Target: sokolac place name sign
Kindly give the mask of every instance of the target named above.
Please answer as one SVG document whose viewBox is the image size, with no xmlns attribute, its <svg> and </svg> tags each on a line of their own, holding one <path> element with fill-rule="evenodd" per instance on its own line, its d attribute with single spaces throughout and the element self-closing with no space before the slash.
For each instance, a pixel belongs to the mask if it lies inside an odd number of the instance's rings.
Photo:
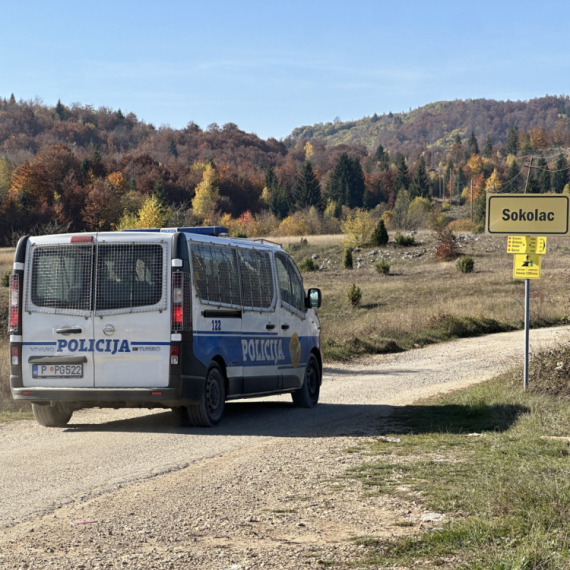
<svg viewBox="0 0 570 570">
<path fill-rule="evenodd" d="M 508 235 L 507 252 L 514 254 L 513 278 L 525 280 L 525 355 L 523 384 L 525 391 L 528 386 L 529 352 L 529 341 L 530 279 L 540 279 L 541 258 L 546 252 L 547 236 L 570 236 L 570 197 L 566 195 L 553 194 L 487 194 L 486 233 L 490 235 Z"/>
<path fill-rule="evenodd" d="M 487 222 L 486 226 L 487 234 L 494 235 L 528 235 L 561 236 L 570 235 L 569 219 L 570 197 L 566 195 L 534 194 L 487 194 Z"/>
</svg>

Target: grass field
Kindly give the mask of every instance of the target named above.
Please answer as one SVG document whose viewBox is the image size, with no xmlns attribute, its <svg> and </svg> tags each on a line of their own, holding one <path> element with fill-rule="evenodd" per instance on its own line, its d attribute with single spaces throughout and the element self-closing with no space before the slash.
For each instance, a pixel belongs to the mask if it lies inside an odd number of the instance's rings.
<svg viewBox="0 0 570 570">
<path fill-rule="evenodd" d="M 475 262 L 474 272 L 469 274 L 458 273 L 454 262 L 439 262 L 434 257 L 435 239 L 430 232 L 420 232 L 417 246 L 403 248 L 391 243 L 381 248 L 365 248 L 354 254 L 354 270 L 342 269 L 343 248 L 338 236 L 307 237 L 307 244 L 301 245 L 300 237 L 283 244 L 298 263 L 314 254 L 318 255 L 317 263 L 325 268 L 321 271 L 304 273 L 305 286 L 320 287 L 323 292 L 323 306 L 320 310 L 325 359 L 347 358 L 359 354 L 390 351 L 447 340 L 456 337 L 509 330 L 523 327 L 524 309 L 524 282 L 512 279 L 512 255 L 506 253 L 506 237 L 465 234 L 459 236 L 460 252 L 471 256 Z M 549 238 L 548 252 L 544 258 L 541 279 L 531 282 L 531 319 L 533 327 L 565 323 L 568 317 L 570 269 L 570 242 L 561 238 Z M 362 302 L 353 309 L 346 296 L 352 282 L 362 289 Z M 390 266 L 390 274 L 385 276 L 378 274 L 372 263 L 384 258 Z M 356 268 L 359 254 L 362 258 L 360 270 Z M 369 255 L 374 250 L 381 252 L 373 256 Z"/>
<path fill-rule="evenodd" d="M 567 366 L 565 388 L 554 395 L 548 393 L 548 382 L 536 382 L 537 376 L 550 377 L 559 366 L 559 360 L 570 360 L 570 349 L 563 349 L 538 358 L 530 382 L 537 387 L 527 394 L 521 390 L 521 370 L 511 371 L 496 379 L 450 395 L 431 399 L 397 409 L 382 432 L 395 443 L 379 439 L 351 450 L 362 455 L 363 464 L 346 475 L 361 480 L 367 493 L 387 493 L 406 502 L 413 502 L 443 517 L 439 522 L 422 524 L 419 520 L 405 517 L 396 524 L 409 527 L 412 534 L 400 539 L 386 540 L 365 536 L 354 539 L 362 546 L 363 556 L 354 565 L 359 568 L 430 568 L 488 570 L 560 570 L 570 568 L 570 479 L 569 475 L 570 439 L 570 404 Z"/>
</svg>

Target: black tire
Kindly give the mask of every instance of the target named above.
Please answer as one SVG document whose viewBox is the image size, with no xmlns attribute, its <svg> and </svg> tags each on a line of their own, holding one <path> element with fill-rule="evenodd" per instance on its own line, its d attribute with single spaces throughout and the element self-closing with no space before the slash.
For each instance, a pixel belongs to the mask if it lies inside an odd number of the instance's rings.
<svg viewBox="0 0 570 570">
<path fill-rule="evenodd" d="M 224 375 L 218 363 L 212 362 L 206 376 L 205 383 L 204 393 L 200 402 L 196 404 L 187 407 L 188 418 L 191 426 L 199 427 L 214 427 L 220 423 L 224 414 L 226 393 Z"/>
<path fill-rule="evenodd" d="M 65 427 L 71 419 L 73 412 L 66 409 L 59 401 L 53 405 L 44 405 L 32 404 L 32 409 L 34 417 L 39 424 L 45 427 Z"/>
<path fill-rule="evenodd" d="M 311 355 L 305 372 L 305 376 L 303 384 L 301 388 L 292 393 L 293 402 L 296 407 L 307 408 L 312 408 L 316 406 L 318 402 L 320 392 L 321 376 L 319 365 L 315 356 Z"/>
</svg>

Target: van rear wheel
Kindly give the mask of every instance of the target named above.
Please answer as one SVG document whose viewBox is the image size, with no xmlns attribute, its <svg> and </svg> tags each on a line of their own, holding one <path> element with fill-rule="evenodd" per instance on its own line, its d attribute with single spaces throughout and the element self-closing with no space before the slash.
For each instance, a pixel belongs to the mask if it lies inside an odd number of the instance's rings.
<svg viewBox="0 0 570 570">
<path fill-rule="evenodd" d="M 320 391 L 320 367 L 314 355 L 311 355 L 305 372 L 305 376 L 303 384 L 301 388 L 292 393 L 293 404 L 297 407 L 308 408 L 312 408 L 316 406 L 318 402 Z"/>
<path fill-rule="evenodd" d="M 45 427 L 65 427 L 71 419 L 73 412 L 66 409 L 60 402 L 57 402 L 53 405 L 44 405 L 32 404 L 32 409 L 34 417 L 39 424 Z"/>
<path fill-rule="evenodd" d="M 218 363 L 212 362 L 206 376 L 204 393 L 199 403 L 187 407 L 187 411 L 190 425 L 198 427 L 213 427 L 219 424 L 222 419 L 225 407 L 225 401 L 226 395 L 224 375 Z"/>
</svg>

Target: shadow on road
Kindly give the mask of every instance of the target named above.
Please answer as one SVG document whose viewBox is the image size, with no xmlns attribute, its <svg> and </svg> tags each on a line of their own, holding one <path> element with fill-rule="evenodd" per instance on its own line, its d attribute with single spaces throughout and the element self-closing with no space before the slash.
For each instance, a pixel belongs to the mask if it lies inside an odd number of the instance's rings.
<svg viewBox="0 0 570 570">
<path fill-rule="evenodd" d="M 515 424 L 519 416 L 530 412 L 529 407 L 512 404 L 500 404 L 488 405 L 482 404 L 474 406 L 453 404 L 445 405 L 411 405 L 400 407 L 392 407 L 389 415 L 384 422 L 384 426 L 380 430 L 380 434 L 395 433 L 452 433 L 456 434 L 467 433 L 480 433 L 488 431 L 499 432 L 506 431 Z"/>
<path fill-rule="evenodd" d="M 214 428 L 184 427 L 181 423 L 179 414 L 171 411 L 160 412 L 98 424 L 80 423 L 73 424 L 73 419 L 64 432 L 151 433 L 179 434 L 207 436 L 242 436 L 297 437 L 327 437 L 345 435 L 370 435 L 378 432 L 383 418 L 390 414 L 391 407 L 386 405 L 334 404 L 320 403 L 315 409 L 305 409 L 295 408 L 290 402 L 253 401 L 227 402 L 224 419 L 220 425 Z"/>
<path fill-rule="evenodd" d="M 402 375 L 421 374 L 425 372 L 423 369 L 400 369 L 396 370 L 392 369 L 378 369 L 372 370 L 368 368 L 360 368 L 362 369 L 354 368 L 340 368 L 326 367 L 323 372 L 324 377 L 328 377 L 337 375 L 340 376 L 353 376 L 360 375 L 358 376 L 374 375 L 388 375 L 393 376 Z"/>
</svg>

